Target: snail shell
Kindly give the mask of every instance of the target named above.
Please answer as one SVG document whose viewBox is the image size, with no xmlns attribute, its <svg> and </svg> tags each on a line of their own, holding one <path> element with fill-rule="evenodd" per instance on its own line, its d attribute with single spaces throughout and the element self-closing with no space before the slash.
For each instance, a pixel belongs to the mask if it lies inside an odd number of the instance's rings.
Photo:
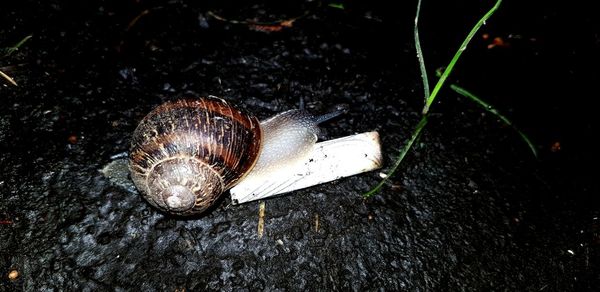
<svg viewBox="0 0 600 292">
<path fill-rule="evenodd" d="M 213 204 L 222 192 L 230 188 L 252 168 L 257 161 L 261 145 L 261 129 L 257 118 L 243 113 L 223 100 L 215 98 L 205 98 L 197 100 L 181 100 L 164 103 L 149 113 L 140 123 L 133 134 L 130 152 L 130 168 L 132 180 L 148 202 L 159 209 L 176 215 L 187 215 L 201 213 Z"/>
<path fill-rule="evenodd" d="M 316 117 L 304 110 L 288 110 L 260 123 L 256 117 L 242 112 L 229 105 L 226 101 L 213 97 L 196 100 L 182 100 L 166 103 L 156 108 L 145 117 L 134 132 L 130 152 L 130 169 L 133 181 L 144 197 L 154 206 L 166 212 L 178 215 L 189 215 L 203 212 L 213 204 L 223 192 L 234 186 L 242 179 L 259 180 L 281 170 L 290 168 L 302 161 L 308 156 L 317 140 L 319 131 L 318 124 L 345 112 L 348 108 L 341 108 L 334 112 Z"/>
</svg>

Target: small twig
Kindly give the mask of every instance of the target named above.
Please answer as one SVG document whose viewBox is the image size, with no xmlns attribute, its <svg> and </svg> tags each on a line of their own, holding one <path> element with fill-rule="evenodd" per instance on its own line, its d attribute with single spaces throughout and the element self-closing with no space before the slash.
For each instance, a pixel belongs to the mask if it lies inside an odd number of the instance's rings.
<svg viewBox="0 0 600 292">
<path fill-rule="evenodd" d="M 13 78 L 12 78 L 6 74 L 4 72 L 0 71 L 0 76 L 1 76 L 5 79 L 10 83 L 15 86 L 19 86 L 18 85 Z"/>
<path fill-rule="evenodd" d="M 315 214 L 315 232 L 317 232 L 318 234 L 319 230 L 319 215 L 317 214 Z"/>
<path fill-rule="evenodd" d="M 243 20 L 229 19 L 221 16 L 209 10 L 206 14 L 207 14 L 218 20 L 235 24 L 242 24 L 252 26 L 257 26 L 261 27 L 266 26 L 273 26 L 290 27 L 297 20 L 307 16 L 311 12 L 307 10 L 302 14 L 298 16 L 287 19 L 281 19 L 273 21 L 268 22 L 264 22 L 251 20 Z"/>
<path fill-rule="evenodd" d="M 264 231 L 265 219 L 264 221 L 265 213 L 265 203 L 263 200 L 259 205 L 259 211 L 258 226 L 257 231 L 259 240 L 260 239 L 263 237 Z"/>
<path fill-rule="evenodd" d="M 126 29 L 126 31 L 130 31 L 133 26 L 144 16 L 148 14 L 149 14 L 150 11 L 147 9 L 143 11 L 130 21 Z"/>
<path fill-rule="evenodd" d="M 212 17 L 218 20 L 225 22 L 227 22 L 235 24 L 246 24 L 246 22 L 239 21 L 235 20 L 230 20 L 220 16 L 216 14 L 211 11 L 208 11 L 207 14 Z"/>
</svg>

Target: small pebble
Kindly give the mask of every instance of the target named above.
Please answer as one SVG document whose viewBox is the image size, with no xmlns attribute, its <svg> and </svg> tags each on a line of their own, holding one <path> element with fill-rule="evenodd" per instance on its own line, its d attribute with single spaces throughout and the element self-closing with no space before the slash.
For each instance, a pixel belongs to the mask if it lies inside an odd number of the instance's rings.
<svg viewBox="0 0 600 292">
<path fill-rule="evenodd" d="M 16 270 L 11 270 L 8 275 L 9 280 L 13 281 L 17 279 L 19 276 L 19 272 Z"/>
</svg>

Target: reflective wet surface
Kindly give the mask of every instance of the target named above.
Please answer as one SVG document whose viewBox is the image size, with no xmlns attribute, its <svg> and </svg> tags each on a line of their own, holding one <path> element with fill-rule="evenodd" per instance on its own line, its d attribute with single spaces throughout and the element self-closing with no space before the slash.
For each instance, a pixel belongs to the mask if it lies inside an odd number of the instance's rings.
<svg viewBox="0 0 600 292">
<path fill-rule="evenodd" d="M 412 32 L 414 3 L 394 8 L 375 3 L 342 3 L 344 8 L 311 2 L 224 3 L 204 5 L 179 1 L 94 1 L 90 2 L 28 1 L 32 3 L 4 4 L 0 12 L 0 47 L 10 47 L 26 36 L 33 36 L 16 51 L 0 58 L 0 70 L 14 79 L 18 87 L 0 78 L 0 290 L 159 290 L 422 290 L 523 290 L 546 291 L 592 290 L 599 285 L 600 208 L 595 171 L 599 160 L 593 139 L 598 130 L 592 101 L 598 65 L 598 22 L 589 8 L 505 3 L 468 47 L 449 82 L 466 88 L 491 103 L 533 140 L 540 154 L 537 160 L 516 132 L 471 101 L 443 89 L 423 135 L 385 188 L 370 200 L 361 198 L 387 171 L 420 119 L 423 97 Z M 298 105 L 301 97 L 311 112 L 322 113 L 343 102 L 351 106 L 348 114 L 323 124 L 321 140 L 376 130 L 382 135 L 385 168 L 265 201 L 264 235 L 258 236 L 259 201 L 233 207 L 226 196 L 206 215 L 189 219 L 172 217 L 154 210 L 129 184 L 113 184 L 100 170 L 112 160 L 111 156 L 127 151 L 133 130 L 146 113 L 164 101 L 211 94 L 221 96 L 263 119 Z M 473 23 L 494 3 L 461 3 L 451 4 L 423 4 L 420 28 L 427 67 L 433 81 L 435 68 L 445 67 Z"/>
</svg>

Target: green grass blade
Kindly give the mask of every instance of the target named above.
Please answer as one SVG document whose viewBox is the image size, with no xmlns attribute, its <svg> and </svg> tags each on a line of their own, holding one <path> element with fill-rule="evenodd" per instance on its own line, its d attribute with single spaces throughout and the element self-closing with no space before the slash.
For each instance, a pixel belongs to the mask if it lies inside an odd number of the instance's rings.
<svg viewBox="0 0 600 292">
<path fill-rule="evenodd" d="M 498 0 L 494 6 L 479 20 L 469 33 L 465 39 L 444 71 L 442 75 L 436 84 L 423 109 L 423 114 L 428 114 L 430 107 L 444 83 L 462 54 L 466 49 L 471 40 L 484 23 L 488 20 L 499 7 L 502 1 L 503 0 Z"/>
<path fill-rule="evenodd" d="M 411 137 L 399 154 L 394 164 L 387 174 L 387 176 L 382 179 L 376 186 L 366 193 L 362 194 L 364 198 L 368 198 L 378 192 L 381 188 L 389 179 L 395 172 L 414 143 L 420 135 L 422 131 L 426 125 L 428 121 L 428 115 L 423 115 L 420 121 L 417 125 Z"/>
<path fill-rule="evenodd" d="M 420 40 L 418 32 L 418 22 L 420 14 L 421 0 L 418 0 L 416 14 L 414 22 L 414 35 L 415 47 L 417 55 L 419 66 L 421 72 L 421 76 L 423 81 L 424 98 L 425 104 L 427 101 L 427 99 L 430 95 L 430 91 L 428 79 L 424 60 L 424 56 L 421 47 Z"/>
<path fill-rule="evenodd" d="M 450 88 L 459 94 L 468 98 L 477 103 L 487 111 L 493 114 L 506 124 L 514 129 L 521 137 L 524 141 L 529 147 L 533 155 L 537 158 L 538 156 L 537 150 L 535 146 L 529 138 L 520 130 L 507 118 L 496 110 L 493 106 L 483 100 L 465 89 L 454 84 L 450 84 Z"/>
<path fill-rule="evenodd" d="M 331 3 L 329 4 L 328 5 L 328 6 L 334 8 L 344 10 L 345 8 L 343 3 Z"/>
<path fill-rule="evenodd" d="M 480 19 L 467 36 L 459 49 L 455 54 L 450 63 L 438 81 L 433 91 L 426 100 L 426 103 L 423 109 L 423 116 L 415 129 L 410 139 L 399 154 L 394 164 L 385 178 L 381 181 L 372 189 L 363 195 L 364 198 L 368 198 L 377 193 L 395 172 L 414 143 L 420 135 L 421 132 L 426 125 L 428 120 L 428 115 L 429 109 L 436 97 L 439 91 L 465 49 L 478 30 L 493 14 L 499 7 L 502 1 L 503 0 L 497 0 L 496 4 Z M 419 34 L 417 27 L 420 10 L 420 0 L 419 0 L 417 10 L 417 15 L 415 19 L 415 33 Z M 418 35 L 415 34 L 416 46 L 419 46 L 418 51 L 420 51 L 420 44 L 418 41 Z M 425 68 L 423 59 L 419 57 L 420 67 Z M 424 86 L 426 82 L 428 87 L 426 75 L 422 74 Z M 420 54 L 422 58 L 422 52 Z"/>
<path fill-rule="evenodd" d="M 22 45 L 32 37 L 32 35 L 29 35 L 23 38 L 23 39 L 13 46 L 11 47 L 6 48 L 6 53 L 5 51 L 4 57 L 8 57 L 9 56 L 14 52 L 19 49 Z"/>
</svg>

